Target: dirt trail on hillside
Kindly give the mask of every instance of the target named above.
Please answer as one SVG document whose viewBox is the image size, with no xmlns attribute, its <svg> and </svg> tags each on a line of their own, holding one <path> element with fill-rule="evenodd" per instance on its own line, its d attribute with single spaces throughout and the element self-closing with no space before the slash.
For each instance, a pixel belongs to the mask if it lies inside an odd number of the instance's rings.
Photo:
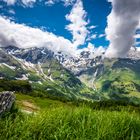
<svg viewBox="0 0 140 140">
<path fill-rule="evenodd" d="M 29 114 L 37 112 L 39 109 L 40 111 L 40 108 L 36 106 L 36 105 L 29 101 L 25 100 L 23 101 L 19 101 L 21 105 L 21 111 Z"/>
</svg>

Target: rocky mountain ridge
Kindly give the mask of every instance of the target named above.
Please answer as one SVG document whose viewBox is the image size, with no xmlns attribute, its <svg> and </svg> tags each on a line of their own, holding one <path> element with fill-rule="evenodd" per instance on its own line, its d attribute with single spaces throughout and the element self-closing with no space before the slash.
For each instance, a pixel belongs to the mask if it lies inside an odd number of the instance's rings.
<svg viewBox="0 0 140 140">
<path fill-rule="evenodd" d="M 140 70 L 140 56 L 138 50 L 131 50 L 128 55 L 124 58 L 117 58 L 109 59 L 104 57 L 104 52 L 101 53 L 101 55 L 95 55 L 93 51 L 91 56 L 90 51 L 81 51 L 81 53 L 75 57 L 65 55 L 61 52 L 54 53 L 46 48 L 35 48 L 23 49 L 12 46 L 8 46 L 0 49 L 0 77 L 3 78 L 3 77 L 11 79 L 22 80 L 27 80 L 31 83 L 33 87 L 39 88 L 39 90 L 43 90 L 52 95 L 56 95 L 60 97 L 76 98 L 92 100 L 92 99 L 96 100 L 100 100 L 105 98 L 110 99 L 122 99 L 119 92 L 123 93 L 129 93 L 130 91 L 134 94 L 136 99 L 139 95 L 140 75 L 139 68 Z M 113 95 L 114 89 L 114 84 L 115 86 L 115 93 L 118 93 Z M 129 100 L 129 98 L 124 94 L 123 96 Z M 128 91 L 127 86 L 131 87 Z M 100 94 L 94 94 L 97 93 L 102 93 Z M 120 85 L 121 81 L 123 83 Z M 107 94 L 103 94 L 107 92 Z"/>
<path fill-rule="evenodd" d="M 42 95 L 46 92 L 51 95 L 68 98 L 83 98 L 88 99 L 87 95 L 90 94 L 94 94 L 94 92 L 83 84 L 80 80 L 73 75 L 68 69 L 64 68 L 56 58 L 53 52 L 52 52 L 45 48 L 39 48 L 41 49 L 36 48 L 26 49 L 21 49 L 11 46 L 3 48 L 0 49 L 0 78 L 2 79 L 4 78 L 14 80 L 28 80 L 35 89 L 43 92 Z M 82 94 L 85 93 L 86 91 L 86 94 Z"/>
<path fill-rule="evenodd" d="M 86 50 L 80 52 L 80 54 L 75 57 L 72 57 L 65 55 L 61 52 L 59 52 L 55 53 L 51 51 L 44 47 L 45 48 L 34 48 L 24 49 L 18 48 L 14 46 L 9 46 L 7 47 L 1 48 L 3 51 L 26 63 L 28 66 L 28 67 L 32 67 L 32 69 L 34 69 L 32 66 L 35 64 L 39 65 L 46 62 L 46 60 L 56 59 L 58 62 L 59 63 L 63 65 L 63 67 L 64 67 L 69 70 L 76 76 L 81 80 L 83 81 L 84 77 L 87 77 L 87 75 L 91 78 L 92 76 L 92 82 L 89 80 L 90 83 L 92 83 L 97 76 L 102 74 L 103 73 L 104 65 L 104 60 L 106 59 L 104 56 L 105 52 L 102 52 L 101 55 L 97 56 L 95 52 L 89 52 L 91 51 Z M 139 60 L 140 58 L 140 50 L 139 52 L 136 48 L 132 48 L 124 59 L 133 60 Z M 92 53 L 92 57 L 91 58 L 91 53 Z"/>
</svg>

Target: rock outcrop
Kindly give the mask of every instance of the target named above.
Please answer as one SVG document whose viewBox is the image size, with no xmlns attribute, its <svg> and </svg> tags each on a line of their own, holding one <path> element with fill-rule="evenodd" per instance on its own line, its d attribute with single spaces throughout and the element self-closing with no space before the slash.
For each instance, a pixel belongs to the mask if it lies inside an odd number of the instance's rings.
<svg viewBox="0 0 140 140">
<path fill-rule="evenodd" d="M 0 115 L 1 115 L 5 112 L 6 112 L 10 110 L 15 100 L 15 96 L 13 92 L 7 91 L 3 92 L 0 92 Z"/>
</svg>

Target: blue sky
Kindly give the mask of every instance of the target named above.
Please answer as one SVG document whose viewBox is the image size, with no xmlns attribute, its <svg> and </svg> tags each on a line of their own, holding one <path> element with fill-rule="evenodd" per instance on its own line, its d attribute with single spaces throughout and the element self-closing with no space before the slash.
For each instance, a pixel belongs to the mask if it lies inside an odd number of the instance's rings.
<svg viewBox="0 0 140 140">
<path fill-rule="evenodd" d="M 139 9 L 140 5 L 140 1 L 136 0 L 71 0 L 0 0 L 0 46 L 11 45 L 16 45 L 24 48 L 31 47 L 50 47 L 53 51 L 54 49 L 57 51 L 61 50 L 73 53 L 82 48 L 86 48 L 91 51 L 94 52 L 93 48 L 99 48 L 100 52 L 107 48 L 106 55 L 113 57 L 124 57 L 133 45 L 140 47 L 140 11 Z"/>
<path fill-rule="evenodd" d="M 40 2 L 37 2 L 31 7 L 20 5 L 21 4 L 8 5 L 4 2 L 1 1 L 0 4 L 3 8 L 0 8 L 0 14 L 9 17 L 13 18 L 15 22 L 19 23 L 23 23 L 32 27 L 35 27 L 42 28 L 57 35 L 65 37 L 67 39 L 72 40 L 72 34 L 66 29 L 66 25 L 70 24 L 70 21 L 67 21 L 65 17 L 68 13 L 69 14 L 73 6 L 73 4 L 68 6 L 64 6 L 63 2 L 58 2 L 52 5 L 46 5 L 45 6 L 44 1 Z M 106 41 L 105 36 L 101 37 L 98 35 L 105 34 L 104 32 L 107 22 L 106 24 L 106 19 L 111 10 L 111 4 L 109 3 L 105 0 L 83 0 L 83 7 L 87 14 L 85 19 L 89 22 L 88 26 L 96 26 L 96 28 L 88 30 L 90 31 L 90 35 L 95 34 L 97 36 L 90 40 L 90 42 L 94 44 L 96 47 L 101 46 L 106 46 L 108 45 L 108 41 Z M 79 46 L 84 47 L 85 47 L 89 41 L 84 41 L 86 42 L 85 43 L 85 44 Z"/>
</svg>

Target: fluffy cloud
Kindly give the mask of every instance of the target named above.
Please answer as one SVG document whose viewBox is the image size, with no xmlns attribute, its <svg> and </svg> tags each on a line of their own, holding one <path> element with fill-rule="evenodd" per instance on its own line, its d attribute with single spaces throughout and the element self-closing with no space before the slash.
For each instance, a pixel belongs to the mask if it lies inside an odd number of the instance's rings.
<svg viewBox="0 0 140 140">
<path fill-rule="evenodd" d="M 109 57 L 124 57 L 133 45 L 135 41 L 135 39 L 134 37 L 136 29 L 139 23 L 140 11 L 140 0 L 107 0 L 112 3 L 112 10 L 109 16 L 108 17 L 108 25 L 106 29 L 107 38 L 110 42 L 109 48 L 107 49 L 106 56 Z"/>
<path fill-rule="evenodd" d="M 140 28 L 140 21 L 139 19 L 139 23 L 137 27 L 139 30 Z"/>
<path fill-rule="evenodd" d="M 97 38 L 97 34 L 93 34 L 92 36 L 91 34 L 91 39 L 96 39 Z"/>
<path fill-rule="evenodd" d="M 80 49 L 76 49 L 75 44 L 61 36 L 56 36 L 55 34 L 45 31 L 40 30 L 42 29 L 37 28 L 33 28 L 23 24 L 20 24 L 16 23 L 5 17 L 0 16 L 0 47 L 5 47 L 10 45 L 12 46 L 16 46 L 20 48 L 31 48 L 36 47 L 40 48 L 41 47 L 46 47 L 50 50 L 51 50 L 55 53 L 59 52 L 60 51 L 69 56 L 73 56 L 74 57 L 78 55 L 82 51 L 90 51 L 91 53 L 90 57 L 92 58 L 98 55 L 100 55 L 106 50 L 102 47 L 100 47 L 96 48 L 93 44 L 89 43 L 87 47 L 88 48 Z"/>
<path fill-rule="evenodd" d="M 24 6 L 28 7 L 32 7 L 33 5 L 36 1 L 37 0 L 21 0 Z"/>
<path fill-rule="evenodd" d="M 68 40 L 60 36 L 57 36 L 52 33 L 43 31 L 37 28 L 33 28 L 25 25 L 23 24 L 18 24 L 9 20 L 10 19 L 5 19 L 5 18 L 0 16 L 0 47 L 4 47 L 10 45 L 19 46 L 17 47 L 23 48 L 42 47 L 46 47 L 51 50 L 55 52 L 62 51 L 66 54 L 69 55 L 76 55 L 76 51 L 74 48 L 72 43 Z"/>
<path fill-rule="evenodd" d="M 61 0 L 63 1 L 65 6 L 73 5 L 76 0 Z"/>
<path fill-rule="evenodd" d="M 8 4 L 6 5 L 14 5 L 15 4 L 17 0 L 2 0 Z"/>
<path fill-rule="evenodd" d="M 86 51 L 90 52 L 90 54 L 89 58 L 92 58 L 90 59 L 97 57 L 95 56 L 100 56 L 101 55 L 105 52 L 105 48 L 101 46 L 97 47 L 95 47 L 92 43 L 88 43 L 88 46 L 87 47 L 77 51 L 80 51 L 78 52 Z"/>
<path fill-rule="evenodd" d="M 91 34 L 93 35 L 88 35 L 88 39 L 87 37 L 86 41 L 89 41 L 97 38 L 97 34 Z"/>
<path fill-rule="evenodd" d="M 55 4 L 55 3 L 62 2 L 64 3 L 64 7 L 65 5 L 66 7 L 70 5 L 73 5 L 76 0 L 46 0 L 45 3 L 46 5 L 51 6 Z"/>
<path fill-rule="evenodd" d="M 94 29 L 98 26 L 91 25 L 93 26 L 87 27 L 90 29 Z"/>
<path fill-rule="evenodd" d="M 139 39 L 140 38 L 140 34 L 136 34 L 135 37 L 137 39 Z"/>
<path fill-rule="evenodd" d="M 16 12 L 12 9 L 11 9 L 8 11 L 9 13 L 14 15 L 15 13 Z"/>
<path fill-rule="evenodd" d="M 97 37 L 101 38 L 107 36 L 105 34 L 101 34 Z"/>
<path fill-rule="evenodd" d="M 33 7 L 33 5 L 38 1 L 36 0 L 0 0 L 6 2 L 8 6 L 9 5 L 14 5 L 18 3 L 20 5 L 24 7 Z M 76 0 L 45 0 L 44 3 L 46 5 L 51 6 L 55 4 L 56 3 L 61 2 L 65 5 L 64 6 L 68 7 L 66 6 L 73 5 Z M 41 2 L 42 0 L 39 1 Z"/>
<path fill-rule="evenodd" d="M 36 1 L 37 0 L 2 0 L 8 4 L 6 5 L 13 5 L 17 3 L 20 3 L 22 6 L 27 7 L 32 7 L 33 5 Z"/>
<path fill-rule="evenodd" d="M 53 0 L 49 0 L 45 1 L 45 4 L 49 6 L 51 6 L 55 4 L 55 1 Z"/>
<path fill-rule="evenodd" d="M 18 24 L 14 22 L 12 22 L 10 18 L 6 19 L 6 18 L 0 16 L 0 46 L 2 47 L 10 45 L 14 45 L 22 48 L 37 47 L 46 47 L 55 52 L 62 51 L 69 55 L 76 55 L 80 52 L 78 51 L 77 50 L 78 46 L 83 45 L 84 45 L 86 41 L 91 41 L 89 40 L 94 39 L 98 36 L 96 34 L 92 34 L 88 31 L 97 27 L 95 26 L 88 26 L 89 21 L 87 20 L 86 19 L 87 14 L 83 7 L 83 4 L 81 0 L 51 0 L 46 0 L 46 4 L 50 4 L 50 6 L 56 3 L 57 2 L 63 2 L 65 6 L 72 5 L 73 5 L 72 9 L 70 13 L 71 14 L 66 15 L 66 19 L 71 22 L 70 24 L 66 26 L 66 29 L 71 32 L 73 36 L 73 40 L 71 41 L 60 36 L 56 36 L 55 34 L 36 28 L 34 28 L 27 26 L 23 24 Z M 13 4 L 17 4 L 15 3 L 18 2 L 18 4 L 22 2 L 23 7 L 31 7 L 38 0 L 15 0 Z M 14 11 L 10 10 L 9 13 L 14 14 Z M 76 1 L 75 5 L 74 3 Z"/>
<path fill-rule="evenodd" d="M 66 19 L 71 22 L 70 24 L 66 26 L 66 29 L 71 32 L 71 33 L 73 36 L 73 42 L 75 47 L 80 46 L 78 45 L 83 45 L 85 42 L 87 36 L 89 32 L 86 26 L 87 26 L 88 22 L 86 20 L 86 12 L 83 7 L 83 4 L 81 0 L 77 0 L 77 1 L 74 5 L 70 13 L 71 14 L 66 15 Z"/>
</svg>

